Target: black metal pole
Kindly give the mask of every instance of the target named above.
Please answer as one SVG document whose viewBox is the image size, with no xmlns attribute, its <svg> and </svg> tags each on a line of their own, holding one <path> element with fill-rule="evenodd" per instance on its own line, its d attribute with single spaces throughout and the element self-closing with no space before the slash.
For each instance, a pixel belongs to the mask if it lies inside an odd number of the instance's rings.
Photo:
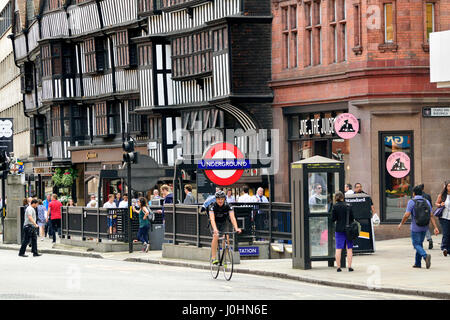
<svg viewBox="0 0 450 320">
<path fill-rule="evenodd" d="M 127 165 L 127 174 L 128 196 L 128 206 L 129 212 L 127 213 L 129 216 L 128 231 L 128 235 L 129 253 L 133 253 L 133 248 L 132 227 L 132 199 L 131 178 L 131 160 L 128 156 Z M 130 139 L 130 128 L 131 124 L 132 123 L 128 122 L 127 131 L 127 141 L 131 140 Z"/>
</svg>

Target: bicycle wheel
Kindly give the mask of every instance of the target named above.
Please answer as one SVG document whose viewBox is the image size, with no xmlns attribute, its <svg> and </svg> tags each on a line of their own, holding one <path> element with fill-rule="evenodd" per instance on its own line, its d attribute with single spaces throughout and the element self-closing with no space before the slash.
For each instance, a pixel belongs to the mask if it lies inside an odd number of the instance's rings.
<svg viewBox="0 0 450 320">
<path fill-rule="evenodd" d="M 220 264 L 214 265 L 212 262 L 212 251 L 210 254 L 210 266 L 211 276 L 215 279 L 217 278 L 220 270 Z M 216 259 L 220 260 L 220 250 L 218 247 L 216 255 Z"/>
<path fill-rule="evenodd" d="M 224 276 L 227 281 L 230 281 L 232 276 L 234 267 L 233 258 L 233 252 L 231 247 L 226 246 L 224 253 L 223 260 L 223 264 L 222 262 L 223 268 Z"/>
</svg>

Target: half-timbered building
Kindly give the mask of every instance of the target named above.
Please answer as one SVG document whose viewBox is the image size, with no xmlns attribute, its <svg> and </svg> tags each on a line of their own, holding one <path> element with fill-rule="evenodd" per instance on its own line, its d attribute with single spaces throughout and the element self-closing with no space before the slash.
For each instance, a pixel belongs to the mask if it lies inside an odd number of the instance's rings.
<svg viewBox="0 0 450 320">
<path fill-rule="evenodd" d="M 100 170 L 119 169 L 122 162 L 122 142 L 128 129 L 138 142 L 138 152 L 152 156 L 163 168 L 171 169 L 176 161 L 202 154 L 206 145 L 195 144 L 194 134 L 212 128 L 222 130 L 229 129 L 257 130 L 261 128 L 270 129 L 272 93 L 267 83 L 271 75 L 271 17 L 269 0 L 191 0 L 13 0 L 14 32 L 12 38 L 15 60 L 21 70 L 24 110 L 31 120 L 31 133 L 32 157 L 35 169 L 51 173 L 51 168 L 72 166 L 79 170 L 79 178 L 72 190 L 81 205 L 88 194 L 97 192 Z M 108 180 L 104 186 L 105 192 L 121 191 L 121 182 Z M 236 140 L 245 152 L 249 144 L 245 137 Z M 173 171 L 167 170 L 167 177 L 173 176 Z M 194 178 L 188 174 L 184 178 Z"/>
</svg>

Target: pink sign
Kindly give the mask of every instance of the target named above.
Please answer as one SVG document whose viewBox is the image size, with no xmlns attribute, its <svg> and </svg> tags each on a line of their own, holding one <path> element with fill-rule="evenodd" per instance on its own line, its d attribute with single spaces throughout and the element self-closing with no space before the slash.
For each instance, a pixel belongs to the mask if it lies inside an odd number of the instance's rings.
<svg viewBox="0 0 450 320">
<path fill-rule="evenodd" d="M 406 153 L 402 152 L 393 152 L 388 158 L 386 163 L 386 167 L 390 175 L 395 178 L 402 178 L 408 175 L 410 171 L 411 166 L 411 162 L 409 157 Z"/>
<path fill-rule="evenodd" d="M 349 113 L 343 113 L 336 117 L 334 124 L 335 128 L 335 132 L 336 132 L 338 136 L 344 139 L 350 139 L 354 137 L 355 137 L 359 130 L 359 123 L 357 118 L 353 115 Z"/>
</svg>

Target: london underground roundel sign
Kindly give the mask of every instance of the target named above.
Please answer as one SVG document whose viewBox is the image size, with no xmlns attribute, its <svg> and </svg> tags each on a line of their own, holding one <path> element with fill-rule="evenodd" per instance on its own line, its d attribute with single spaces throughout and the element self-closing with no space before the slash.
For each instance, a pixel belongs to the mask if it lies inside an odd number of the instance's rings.
<svg viewBox="0 0 450 320">
<path fill-rule="evenodd" d="M 221 142 L 213 145 L 207 150 L 202 160 L 198 164 L 198 169 L 204 170 L 205 173 L 209 180 L 219 186 L 227 186 L 236 183 L 241 177 L 245 169 L 251 168 L 250 161 L 245 159 L 244 156 L 237 146 L 225 142 Z"/>
</svg>

